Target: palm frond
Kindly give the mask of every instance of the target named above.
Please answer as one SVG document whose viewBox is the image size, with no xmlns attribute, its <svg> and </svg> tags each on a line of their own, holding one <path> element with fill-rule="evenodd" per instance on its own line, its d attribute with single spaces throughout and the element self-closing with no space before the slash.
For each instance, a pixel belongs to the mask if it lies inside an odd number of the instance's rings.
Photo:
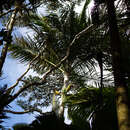
<svg viewBox="0 0 130 130">
<path fill-rule="evenodd" d="M 81 13 L 80 16 L 80 24 L 84 24 L 86 23 L 87 16 L 86 11 L 87 8 L 91 1 L 92 0 L 86 0 Z M 86 25 L 84 25 L 84 26 L 85 26 Z"/>
</svg>

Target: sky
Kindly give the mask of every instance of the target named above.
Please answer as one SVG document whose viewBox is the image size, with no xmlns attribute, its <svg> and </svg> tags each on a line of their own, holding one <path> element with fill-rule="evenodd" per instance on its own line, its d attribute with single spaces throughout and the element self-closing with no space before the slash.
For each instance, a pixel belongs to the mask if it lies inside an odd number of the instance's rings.
<svg viewBox="0 0 130 130">
<path fill-rule="evenodd" d="M 7 83 L 9 87 L 10 86 L 13 85 L 21 74 L 26 70 L 27 66 L 18 62 L 17 60 L 13 59 L 8 55 L 8 56 L 5 62 L 3 70 L 3 77 L 2 75 L 3 80 L 0 81 L 1 85 Z M 38 114 L 36 113 L 33 114 L 24 114 L 20 115 L 12 114 L 8 114 L 6 115 L 10 117 L 11 118 L 4 120 L 4 121 L 3 125 L 7 128 L 11 128 L 14 124 L 19 123 L 28 123 L 28 124 L 32 122 L 35 118 L 35 116 Z M 14 101 L 10 104 L 12 106 L 11 110 L 16 111 L 24 111 L 17 105 L 16 104 L 16 100 Z M 65 122 L 69 124 L 70 123 L 72 122 L 67 119 L 67 108 L 65 111 Z M 47 107 L 49 108 L 43 108 L 44 113 L 46 111 L 51 111 L 51 107 Z M 37 75 L 31 71 L 26 75 Z"/>
<path fill-rule="evenodd" d="M 11 57 L 8 53 L 8 55 L 5 62 L 3 70 L 2 80 L 0 80 L 0 85 L 8 84 L 6 85 L 10 86 L 13 85 L 21 74 L 26 70 L 27 66 L 23 64 L 19 63 L 19 61 L 11 58 Z M 6 115 L 10 117 L 11 118 L 4 120 L 4 121 L 3 125 L 7 128 L 11 128 L 12 126 L 13 125 L 17 123 L 31 123 L 35 118 L 36 114 L 28 114 L 18 115 L 12 114 L 8 114 Z M 14 101 L 10 104 L 12 106 L 12 110 L 19 111 L 24 111 L 17 105 L 16 104 L 16 100 Z M 46 14 L 46 10 L 45 8 L 41 6 L 38 10 L 38 14 Z M 20 28 L 17 33 L 21 32 L 19 33 L 26 35 L 28 32 L 27 28 L 21 29 L 23 28 Z M 80 12 L 82 8 L 81 8 L 83 4 L 82 3 L 80 7 L 77 6 L 76 8 L 76 12 Z M 65 121 L 66 122 L 69 124 L 70 122 L 67 118 L 66 116 Z M 28 75 L 31 74 L 35 74 L 32 71 L 28 73 Z M 89 7 L 90 9 L 93 4 L 92 2 L 90 6 L 89 4 Z M 44 109 L 44 111 L 49 110 L 52 108 L 47 108 L 49 109 Z M 0 28 L 2 28 L 1 23 L 0 24 Z M 68 113 L 67 112 L 67 110 L 65 110 L 65 113 Z M 33 33 L 30 33 L 30 35 L 33 35 Z M 1 46 L 0 49 L 1 51 Z M 67 114 L 64 114 L 66 115 L 67 115 Z"/>
<path fill-rule="evenodd" d="M 14 84 L 19 77 L 20 77 L 22 73 L 23 74 L 27 67 L 26 65 L 20 63 L 19 61 L 12 58 L 11 57 L 8 52 L 8 54 L 4 64 L 2 72 L 3 72 L 2 77 L 0 77 L 0 86 L 4 86 L 2 85 L 7 84 L 8 86 L 8 87 Z M 11 128 L 14 124 L 19 123 L 30 123 L 36 118 L 33 118 L 37 115 L 36 114 L 32 115 L 33 114 L 25 114 L 21 115 L 9 114 L 8 112 L 7 116 L 11 118 L 4 120 L 3 125 L 3 126 L 7 128 Z M 11 108 L 11 110 L 16 111 L 24 111 L 17 105 L 16 104 L 16 100 L 14 101 L 10 104 Z M 25 29 L 17 31 L 17 34 L 21 32 L 22 31 L 23 35 L 24 34 L 28 33 L 26 29 Z M 33 72 L 31 70 L 28 74 L 28 75 L 31 74 L 32 76 Z M 0 21 L 0 31 L 2 28 L 2 24 Z M 2 48 L 2 47 L 1 45 L 0 48 L 0 52 Z M 15 31 L 14 33 L 16 33 Z"/>
<path fill-rule="evenodd" d="M 24 65 L 18 62 L 17 60 L 13 59 L 9 56 L 8 56 L 5 62 L 3 70 L 3 77 L 2 75 L 3 80 L 0 81 L 2 85 L 3 84 L 8 84 L 8 86 L 9 86 L 13 85 L 21 74 L 26 70 L 27 66 Z M 31 123 L 34 118 L 35 115 L 28 114 L 18 115 L 12 114 L 8 114 L 6 115 L 10 117 L 10 118 L 6 120 L 3 121 L 6 121 L 2 124 L 7 128 L 9 128 L 16 123 Z M 10 104 L 12 108 L 11 109 L 11 110 L 16 111 L 24 111 L 17 105 L 16 104 L 16 100 L 14 101 Z"/>
<path fill-rule="evenodd" d="M 2 85 L 7 84 L 8 86 L 8 87 L 14 84 L 19 77 L 24 73 L 27 68 L 27 66 L 23 64 L 21 64 L 18 60 L 11 58 L 11 57 L 8 53 L 8 55 L 5 62 L 3 69 L 3 74 L 1 78 L 3 79 L 1 80 L 0 81 L 0 85 Z M 7 128 L 11 128 L 14 124 L 19 123 L 30 123 L 34 120 L 36 115 L 37 115 L 37 113 L 31 114 L 22 114 L 18 115 L 14 114 L 9 114 L 8 112 L 7 116 L 8 116 L 11 118 L 4 120 L 3 126 L 5 126 Z M 23 111 L 23 109 L 17 105 L 16 104 L 16 100 L 14 101 L 9 105 L 12 107 L 11 110 L 16 111 Z M 30 71 L 27 73 L 27 77 L 29 75 L 35 75 L 37 74 L 32 71 Z M 43 108 L 43 111 L 50 111 L 51 109 L 52 108 L 45 109 L 47 108 Z"/>
</svg>

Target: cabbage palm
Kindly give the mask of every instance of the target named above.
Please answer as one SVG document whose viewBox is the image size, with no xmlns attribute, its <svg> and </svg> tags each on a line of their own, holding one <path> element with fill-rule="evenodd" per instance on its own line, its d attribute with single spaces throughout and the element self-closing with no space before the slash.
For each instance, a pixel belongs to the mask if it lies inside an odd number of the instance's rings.
<svg viewBox="0 0 130 130">
<path fill-rule="evenodd" d="M 89 3 L 90 2 L 86 0 L 85 4 L 83 8 L 82 14 L 79 16 L 75 13 L 74 9 L 75 5 L 73 2 L 71 6 L 67 6 L 67 10 L 62 10 L 62 12 L 59 16 L 55 14 L 51 14 L 45 17 L 39 17 L 35 15 L 32 15 L 30 20 L 29 22 L 29 26 L 34 30 L 34 34 L 33 38 L 29 37 L 25 38 L 24 37 L 18 38 L 16 36 L 16 42 L 12 45 L 10 46 L 10 50 L 13 56 L 14 57 L 18 59 L 22 62 L 25 63 L 29 63 L 32 59 L 38 55 L 40 56 L 35 60 L 31 66 L 37 73 L 42 74 L 49 68 L 54 66 L 59 63 L 60 59 L 65 56 L 64 55 L 67 47 L 77 33 L 83 30 L 85 27 L 90 25 L 90 20 L 89 15 L 87 19 L 85 12 L 86 8 Z M 63 102 L 65 99 L 65 95 L 68 91 L 70 86 L 71 87 L 75 88 L 75 84 L 79 87 L 83 86 L 83 84 L 80 84 L 82 78 L 81 77 L 85 76 L 86 73 L 84 68 L 86 68 L 92 72 L 95 71 L 95 60 L 99 61 L 97 55 L 100 51 L 97 51 L 98 49 L 103 51 L 106 52 L 105 47 L 106 46 L 100 47 L 100 46 L 103 35 L 101 31 L 101 28 L 99 28 L 93 32 L 86 34 L 86 36 L 85 37 L 81 37 L 71 48 L 70 54 L 68 58 L 61 66 L 58 71 L 54 71 L 57 77 L 57 73 L 62 72 L 59 76 L 60 78 L 59 82 L 63 83 L 63 87 L 58 88 L 59 92 L 60 95 L 61 92 L 61 97 Z M 64 104 L 62 101 L 61 105 L 61 112 L 63 115 L 64 108 Z M 50 86 L 48 85 L 50 81 L 50 80 L 48 79 L 48 83 L 44 86 Z M 19 104 L 23 104 L 22 100 L 21 102 L 20 100 Z M 54 91 L 55 87 L 50 89 Z M 28 81 L 33 80 L 31 77 Z M 80 81 L 79 84 L 77 83 L 78 79 Z M 96 37 L 97 32 L 99 35 Z M 44 84 L 40 87 L 43 88 Z M 33 87 L 29 88 L 33 90 Z M 31 97 L 29 101 L 32 101 Z M 105 55 L 103 55 L 104 57 L 103 58 L 105 59 Z M 99 40 L 101 42 L 98 44 Z M 28 106 L 26 105 L 21 105 L 24 106 Z M 37 106 L 36 103 L 35 106 Z M 63 81 L 64 79 L 64 84 Z"/>
<path fill-rule="evenodd" d="M 34 38 L 32 40 L 30 37 L 26 38 L 21 37 L 21 39 L 17 38 L 16 39 L 16 43 L 11 46 L 10 49 L 12 51 L 12 55 L 16 58 L 20 59 L 21 62 L 25 62 L 27 63 L 31 61 L 35 56 L 39 54 L 40 56 L 33 63 L 31 67 L 36 71 L 41 74 L 43 74 L 48 68 L 56 65 L 64 55 L 65 52 L 67 47 L 74 37 L 78 32 L 85 28 L 84 23 L 81 26 L 81 20 L 79 23 L 78 17 L 73 10 L 74 8 L 74 3 L 71 8 L 69 6 L 69 11 L 64 12 L 61 16 L 57 16 L 56 14 L 52 14 L 46 17 L 39 18 L 38 16 L 33 16 L 32 15 L 31 20 L 29 25 L 35 32 Z M 73 54 L 70 54 L 70 55 L 67 61 L 63 63 L 60 69 L 58 70 L 62 71 L 63 75 L 68 77 L 68 73 L 70 73 L 74 72 L 74 71 L 72 67 L 76 67 L 76 63 L 77 63 Z M 64 88 L 65 88 L 69 85 L 70 81 L 68 78 L 68 82 L 64 81 Z M 88 67 L 88 64 L 84 62 L 83 66 L 87 65 Z M 74 28 L 76 23 L 78 28 Z M 80 65 L 81 66 L 83 65 L 79 64 L 77 67 Z M 73 51 L 73 46 L 72 49 Z"/>
</svg>

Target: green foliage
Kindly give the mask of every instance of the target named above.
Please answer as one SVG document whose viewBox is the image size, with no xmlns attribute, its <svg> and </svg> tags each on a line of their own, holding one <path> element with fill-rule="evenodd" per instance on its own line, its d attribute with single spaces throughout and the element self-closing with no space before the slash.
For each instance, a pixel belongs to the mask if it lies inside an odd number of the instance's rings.
<svg viewBox="0 0 130 130">
<path fill-rule="evenodd" d="M 59 16 L 54 13 L 52 13 L 45 17 L 41 17 L 41 18 L 33 14 L 30 18 L 29 25 L 35 32 L 33 39 L 29 37 L 25 38 L 21 37 L 22 38 L 16 38 L 16 43 L 12 45 L 11 50 L 13 56 L 21 60 L 21 62 L 30 62 L 39 52 L 41 56 L 37 59 L 36 60 L 32 66 L 32 68 L 36 71 L 41 74 L 44 72 L 44 69 L 49 69 L 47 68 L 51 66 L 44 60 L 47 60 L 55 64 L 57 64 L 59 61 L 64 55 L 67 47 L 72 40 L 76 34 L 85 28 L 85 23 L 88 27 L 87 22 L 84 18 L 86 17 L 85 12 L 81 19 L 74 11 L 75 4 L 72 4 L 72 6 L 67 6 L 67 10 L 64 9 L 62 13 Z M 103 35 L 101 31 L 101 33 L 99 33 L 100 30 L 95 31 L 95 32 L 90 34 L 90 33 L 85 37 L 83 37 L 72 46 L 71 49 L 69 59 L 68 57 L 69 64 L 73 64 L 73 68 L 77 68 L 77 70 L 81 67 L 82 71 L 85 66 L 90 69 L 92 70 L 94 68 L 97 50 L 98 49 L 104 50 L 103 49 L 105 48 L 103 44 L 101 49 L 100 45 L 100 44 L 104 43 L 102 39 Z M 88 1 L 85 5 L 86 6 L 88 5 Z M 87 38 L 86 37 L 90 35 L 92 36 Z M 96 36 L 97 33 L 101 35 Z M 100 43 L 98 44 L 95 46 L 96 43 Z M 80 20 L 83 19 L 85 20 Z M 101 41 L 103 42 L 98 42 Z"/>
<path fill-rule="evenodd" d="M 116 109 L 115 105 L 115 101 L 114 94 L 115 96 L 114 88 L 104 88 L 103 91 L 103 102 L 101 105 L 99 100 L 100 95 L 100 91 L 99 88 L 87 87 L 89 88 L 80 88 L 77 92 L 76 94 L 72 94 L 67 96 L 66 99 L 67 99 L 66 102 L 67 106 L 69 107 L 68 112 L 70 119 L 72 119 L 72 123 L 81 126 L 79 125 L 84 125 L 85 128 L 85 124 L 87 120 L 89 122 L 91 119 L 91 126 L 93 129 L 94 130 L 100 129 L 101 130 L 108 129 L 114 130 L 115 128 L 117 129 Z"/>
<path fill-rule="evenodd" d="M 37 85 L 31 86 L 21 94 L 19 99 L 17 100 L 17 104 L 21 106 L 24 110 L 32 110 L 33 108 L 35 109 L 49 106 L 52 102 L 52 98 L 54 90 L 57 89 L 55 90 L 59 90 L 61 89 L 63 80 L 60 74 L 60 72 L 58 76 L 58 72 L 56 77 L 53 75 L 48 76 L 46 80 L 46 83 L 42 85 L 36 86 Z M 21 85 L 24 86 L 31 82 L 32 83 L 36 81 L 40 81 L 42 79 L 36 76 L 34 77 L 30 76 L 24 79 L 24 83 Z"/>
<path fill-rule="evenodd" d="M 15 2 L 24 3 L 26 5 L 28 5 L 28 9 L 32 9 L 36 11 L 37 7 L 38 7 L 42 4 L 44 4 L 50 6 L 52 8 L 53 7 L 54 8 L 53 6 L 55 5 L 55 9 L 59 7 L 59 6 L 63 4 L 59 4 L 61 3 L 57 0 L 17 0 L 19 1 L 15 0 L 3 0 L 5 1 L 1 1 L 0 4 L 0 12 L 3 12 L 3 10 L 8 10 L 12 8 L 13 6 L 14 8 Z M 24 7 L 23 5 L 22 7 Z"/>
<path fill-rule="evenodd" d="M 59 61 L 59 53 L 58 51 L 60 46 L 62 46 L 58 44 L 58 40 L 61 39 L 61 33 L 55 28 L 51 25 L 48 24 L 50 24 L 47 18 L 45 17 L 39 18 L 41 17 L 36 16 L 32 16 L 31 23 L 32 23 L 31 27 L 35 32 L 34 37 L 32 38 L 28 36 L 27 38 L 22 38 L 24 37 L 18 38 L 16 36 L 15 42 L 16 40 L 15 44 L 11 45 L 10 50 L 12 53 L 13 57 L 14 57 L 21 60 L 19 61 L 26 63 L 30 62 L 33 58 L 39 54 L 41 55 L 33 62 L 32 68 L 36 71 L 41 74 L 43 74 L 43 72 L 52 66 L 53 63 L 55 66 Z M 51 62 L 52 64 L 50 64 Z"/>
<path fill-rule="evenodd" d="M 28 18 L 28 25 L 31 29 L 35 31 L 33 37 L 16 37 L 14 44 L 11 45 L 9 49 L 10 49 L 11 55 L 15 58 L 19 59 L 22 63 L 30 63 L 34 57 L 40 54 L 38 58 L 34 60 L 31 66 L 33 70 L 40 74 L 44 74 L 44 72 L 54 65 L 55 65 L 65 56 L 66 50 L 68 46 L 76 34 L 83 30 L 87 26 L 91 23 L 87 23 L 86 17 L 85 10 L 90 1 L 86 1 L 81 15 L 80 16 L 74 11 L 75 7 L 75 3 L 66 6 L 66 8 L 62 10 L 58 16 L 56 13 L 51 13 L 46 16 L 40 17 L 36 15 L 31 15 Z M 70 74 L 70 80 L 77 85 L 76 86 L 73 91 L 84 86 L 85 81 L 88 80 L 88 76 L 91 80 L 92 73 L 94 75 L 97 57 L 96 56 L 99 50 L 104 51 L 104 65 L 107 59 L 111 58 L 107 52 L 108 47 L 106 44 L 103 33 L 102 28 L 97 28 L 96 30 L 83 36 L 71 47 L 70 54 L 67 61 L 64 62 L 61 67 L 64 70 L 68 70 Z M 60 90 L 63 84 L 63 76 L 58 69 L 57 71 L 54 71 L 54 76 L 48 78 L 46 84 L 39 86 L 31 86 L 27 91 L 23 92 L 22 96 L 26 97 L 26 101 L 19 100 L 18 103 L 23 108 L 27 110 L 30 105 L 30 108 L 35 107 L 42 107 L 43 105 L 47 105 L 51 103 L 52 95 L 54 89 Z M 22 84 L 23 86 L 31 82 L 41 80 L 37 77 L 30 77 L 24 80 L 27 81 Z"/>
</svg>

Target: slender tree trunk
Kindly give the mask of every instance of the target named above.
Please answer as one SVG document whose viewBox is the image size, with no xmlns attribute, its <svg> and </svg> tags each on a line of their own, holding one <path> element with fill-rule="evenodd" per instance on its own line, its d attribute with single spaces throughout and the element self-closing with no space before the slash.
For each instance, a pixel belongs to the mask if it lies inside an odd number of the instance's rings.
<svg viewBox="0 0 130 130">
<path fill-rule="evenodd" d="M 3 66 L 7 55 L 8 47 L 10 43 L 11 42 L 6 42 L 3 47 L 2 50 L 0 58 L 0 74 L 1 76 Z M 16 15 L 18 10 L 16 9 L 15 8 L 14 12 L 13 12 L 11 17 L 9 23 L 7 23 L 7 27 L 6 27 L 8 31 L 7 37 L 8 36 L 10 36 L 11 35 L 14 24 Z"/>
<path fill-rule="evenodd" d="M 100 105 L 102 105 L 103 101 L 103 92 L 102 94 L 103 88 L 103 58 L 102 60 L 103 55 L 102 51 L 99 51 L 97 54 L 97 59 L 100 70 L 100 89 L 99 87 L 100 91 L 99 100 Z"/>
<path fill-rule="evenodd" d="M 66 94 L 66 88 L 68 87 L 69 83 L 69 73 L 65 71 L 63 74 L 64 76 L 64 84 L 61 91 L 61 101 L 59 109 L 59 116 L 62 117 L 64 116 L 64 101 L 66 97 L 65 98 Z"/>
<path fill-rule="evenodd" d="M 108 17 L 109 25 L 110 37 L 112 58 L 112 64 L 114 76 L 114 80 L 116 88 L 116 102 L 117 112 L 118 124 L 119 130 L 130 130 L 130 125 L 128 109 L 128 89 L 125 83 L 124 72 L 123 74 L 121 63 L 121 43 L 118 30 L 116 18 L 114 3 L 114 0 L 107 0 Z"/>
</svg>

